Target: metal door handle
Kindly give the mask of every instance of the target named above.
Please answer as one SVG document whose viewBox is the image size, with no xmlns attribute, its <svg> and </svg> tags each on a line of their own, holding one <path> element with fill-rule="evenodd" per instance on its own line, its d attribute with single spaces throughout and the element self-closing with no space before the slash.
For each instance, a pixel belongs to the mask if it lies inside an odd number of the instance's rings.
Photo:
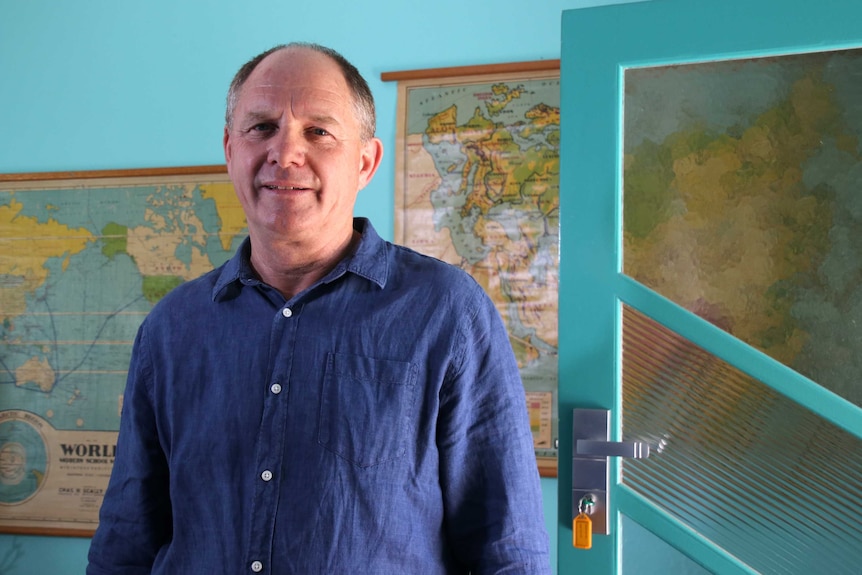
<svg viewBox="0 0 862 575">
<path fill-rule="evenodd" d="M 650 452 L 649 444 L 641 442 L 615 442 L 600 440 L 577 439 L 575 455 L 596 456 L 616 456 L 641 459 L 649 456 Z"/>
<path fill-rule="evenodd" d="M 590 501 L 589 513 L 592 524 L 592 534 L 609 534 L 609 468 L 608 457 L 615 456 L 637 458 L 647 458 L 650 453 L 650 446 L 643 442 L 618 442 L 610 441 L 610 411 L 602 409 L 573 409 L 572 444 L 572 518 L 580 513 L 581 501 Z"/>
</svg>

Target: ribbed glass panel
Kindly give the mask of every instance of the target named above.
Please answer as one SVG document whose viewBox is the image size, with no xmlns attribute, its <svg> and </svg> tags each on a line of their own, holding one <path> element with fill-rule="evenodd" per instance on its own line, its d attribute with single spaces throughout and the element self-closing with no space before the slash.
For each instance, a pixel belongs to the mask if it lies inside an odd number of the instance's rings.
<svg viewBox="0 0 862 575">
<path fill-rule="evenodd" d="M 767 574 L 862 574 L 862 441 L 826 421 L 628 306 L 623 307 L 623 435 L 626 440 L 646 440 L 661 449 L 645 460 L 623 460 L 622 475 L 625 484 L 759 572 Z"/>
<path fill-rule="evenodd" d="M 622 515 L 622 575 L 710 575 L 710 572 L 683 554 L 627 516 Z"/>
<path fill-rule="evenodd" d="M 625 274 L 725 329 L 738 338 L 857 404 L 862 406 L 862 278 L 862 260 L 858 243 L 862 233 L 862 49 L 632 69 L 625 71 L 623 205 Z"/>
</svg>

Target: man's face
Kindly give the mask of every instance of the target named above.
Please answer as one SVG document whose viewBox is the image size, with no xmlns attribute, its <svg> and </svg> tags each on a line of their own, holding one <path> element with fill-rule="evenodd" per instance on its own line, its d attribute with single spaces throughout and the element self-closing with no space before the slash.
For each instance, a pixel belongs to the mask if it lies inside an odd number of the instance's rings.
<svg viewBox="0 0 862 575">
<path fill-rule="evenodd" d="M 357 194 L 370 180 L 379 164 L 382 151 L 379 140 L 373 138 L 363 142 L 360 138 L 360 125 L 351 93 L 338 65 L 325 55 L 303 48 L 293 48 L 272 53 L 258 65 L 242 87 L 233 114 L 233 126 L 225 128 L 224 147 L 228 170 L 245 213 L 253 240 L 321 243 L 342 241 L 352 233 L 353 208 Z"/>
</svg>

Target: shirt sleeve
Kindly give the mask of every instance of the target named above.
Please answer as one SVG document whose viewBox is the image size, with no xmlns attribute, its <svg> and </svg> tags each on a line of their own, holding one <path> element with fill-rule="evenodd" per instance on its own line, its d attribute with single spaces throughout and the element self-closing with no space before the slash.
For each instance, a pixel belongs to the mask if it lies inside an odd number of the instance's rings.
<svg viewBox="0 0 862 575">
<path fill-rule="evenodd" d="M 475 575 L 527 574 L 532 575 L 550 574 L 549 542 L 544 523 L 540 483 L 522 382 L 506 329 L 494 305 L 479 285 L 462 323 L 461 333 L 456 335 L 452 364 L 442 389 L 437 441 L 441 456 L 441 484 L 443 489 L 447 532 L 449 540 L 461 562 Z"/>
<path fill-rule="evenodd" d="M 100 522 L 90 546 L 87 575 L 127 575 L 150 574 L 158 550 L 171 539 L 171 512 L 167 461 L 158 436 L 152 391 L 152 372 L 146 340 L 146 320 L 139 330 L 135 342 L 124 396 L 115 462 L 100 512 Z"/>
</svg>

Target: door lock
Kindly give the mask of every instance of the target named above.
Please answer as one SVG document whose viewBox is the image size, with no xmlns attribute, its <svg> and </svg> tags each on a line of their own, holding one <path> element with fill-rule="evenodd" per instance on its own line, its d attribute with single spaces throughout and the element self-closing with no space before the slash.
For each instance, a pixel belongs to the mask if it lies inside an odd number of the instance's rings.
<svg viewBox="0 0 862 575">
<path fill-rule="evenodd" d="M 577 518 L 581 513 L 581 502 L 592 500 L 592 508 L 589 516 L 592 523 L 592 534 L 609 534 L 609 466 L 608 457 L 614 456 L 636 458 L 645 458 L 649 456 L 650 446 L 643 442 L 610 442 L 610 411 L 602 409 L 573 409 L 572 503 L 572 518 Z"/>
</svg>

